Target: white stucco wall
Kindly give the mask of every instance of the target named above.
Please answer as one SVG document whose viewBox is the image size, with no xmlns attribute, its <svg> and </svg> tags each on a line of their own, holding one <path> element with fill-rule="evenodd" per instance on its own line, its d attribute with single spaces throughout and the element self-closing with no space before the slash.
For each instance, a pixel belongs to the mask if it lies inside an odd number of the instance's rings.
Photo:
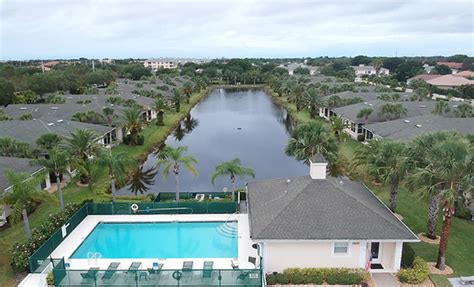
<svg viewBox="0 0 474 287">
<path fill-rule="evenodd" d="M 385 242 L 383 243 L 382 244 L 382 264 L 384 267 L 384 269 L 393 269 L 394 265 L 395 248 L 396 244 L 397 243 Z"/>
<path fill-rule="evenodd" d="M 349 243 L 349 253 L 345 255 L 339 255 L 333 254 L 333 242 L 314 242 L 296 241 L 294 242 L 266 242 L 265 247 L 265 257 L 264 262 L 265 268 L 265 272 L 280 272 L 287 268 L 291 268 L 296 267 L 300 268 L 337 267 L 358 268 L 359 266 L 360 243 L 356 242 Z"/>
</svg>

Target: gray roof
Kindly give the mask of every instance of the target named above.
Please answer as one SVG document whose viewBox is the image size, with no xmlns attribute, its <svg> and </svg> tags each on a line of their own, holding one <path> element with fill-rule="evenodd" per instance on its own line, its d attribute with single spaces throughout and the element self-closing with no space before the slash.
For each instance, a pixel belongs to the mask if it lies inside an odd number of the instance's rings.
<svg viewBox="0 0 474 287">
<path fill-rule="evenodd" d="M 42 134 L 51 133 L 57 134 L 63 137 L 69 137 L 71 133 L 72 133 L 78 129 L 86 129 L 94 131 L 99 137 L 114 129 L 106 126 L 63 120 L 65 121 L 59 121 L 55 118 L 43 118 L 41 119 L 26 121 L 18 120 L 0 121 L 0 136 L 5 137 L 10 137 L 29 144 L 32 145 L 36 145 L 36 141 Z"/>
<path fill-rule="evenodd" d="M 409 141 L 420 135 L 427 133 L 432 133 L 440 131 L 456 131 L 465 134 L 474 134 L 474 120 L 471 118 L 446 118 L 441 116 L 431 115 L 422 116 L 396 120 L 384 122 L 365 125 L 364 128 L 370 131 L 375 135 L 384 138 L 392 139 L 405 142 L 405 141 Z"/>
<path fill-rule="evenodd" d="M 331 110 L 337 114 L 337 115 L 352 121 L 356 123 L 363 123 L 366 121 L 362 118 L 356 118 L 359 111 L 365 108 L 372 108 L 373 110 L 372 114 L 368 117 L 368 123 L 373 123 L 382 122 L 387 120 L 383 115 L 379 115 L 379 112 L 382 106 L 386 104 L 402 104 L 407 110 L 406 115 L 402 115 L 401 118 L 407 118 L 431 114 L 436 104 L 436 101 L 410 101 L 392 102 L 388 102 L 380 100 L 374 100 L 351 105 L 335 108 Z M 450 107 L 452 111 L 456 105 L 455 103 L 449 102 Z M 452 113 L 448 113 L 443 116 L 447 117 L 452 116 Z"/>
<path fill-rule="evenodd" d="M 328 98 L 333 96 L 337 96 L 342 99 L 362 98 L 361 99 L 366 102 L 371 101 L 378 100 L 378 98 L 377 97 L 382 95 L 383 94 L 393 95 L 394 94 L 399 94 L 400 96 L 400 101 L 405 99 L 409 99 L 412 94 L 408 93 L 388 92 L 375 92 L 373 88 L 369 86 L 370 87 L 361 87 L 361 89 L 366 89 L 370 91 L 368 92 L 358 92 L 346 91 L 329 95 L 325 97 Z"/>
<path fill-rule="evenodd" d="M 11 170 L 15 172 L 19 172 L 31 174 L 43 169 L 43 167 L 35 164 L 31 164 L 31 159 L 11 157 L 6 157 L 0 156 L 0 192 L 4 190 L 9 187 L 9 185 L 5 176 L 5 170 Z"/>
<path fill-rule="evenodd" d="M 368 239 L 379 240 L 417 240 L 416 236 L 380 201 L 362 183 L 331 177 L 324 179 L 313 179 L 309 176 L 302 176 L 286 179 L 280 179 L 252 182 L 248 184 L 248 194 L 251 238 L 267 240 L 364 240 Z"/>
<path fill-rule="evenodd" d="M 42 118 L 53 117 L 57 119 L 70 120 L 75 113 L 80 112 L 84 112 L 92 110 L 98 113 L 102 113 L 103 107 L 93 103 L 84 105 L 83 104 L 69 103 L 64 104 L 12 104 L 7 106 L 3 111 L 14 119 L 18 119 L 24 114 L 31 113 L 34 119 L 38 119 Z"/>
</svg>

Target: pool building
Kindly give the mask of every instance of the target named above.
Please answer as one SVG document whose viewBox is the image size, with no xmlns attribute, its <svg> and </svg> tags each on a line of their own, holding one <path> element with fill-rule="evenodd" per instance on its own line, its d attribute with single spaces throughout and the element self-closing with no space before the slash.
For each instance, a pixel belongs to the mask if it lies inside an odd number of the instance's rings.
<svg viewBox="0 0 474 287">
<path fill-rule="evenodd" d="M 327 162 L 321 155 L 311 158 L 309 175 L 305 176 L 250 182 L 247 187 L 247 202 L 241 203 L 224 201 L 164 203 L 87 203 L 30 258 L 31 275 L 25 280 L 36 280 L 52 269 L 56 286 L 265 286 L 265 274 L 295 267 L 312 267 L 361 268 L 373 272 L 395 272 L 399 270 L 404 242 L 419 242 L 415 234 L 400 220 L 363 184 L 346 179 L 327 176 Z"/>
</svg>

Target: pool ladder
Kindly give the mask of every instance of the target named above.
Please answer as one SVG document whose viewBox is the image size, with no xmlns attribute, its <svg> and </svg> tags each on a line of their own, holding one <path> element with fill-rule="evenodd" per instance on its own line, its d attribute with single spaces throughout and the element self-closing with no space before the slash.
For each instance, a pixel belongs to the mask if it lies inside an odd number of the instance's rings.
<svg viewBox="0 0 474 287">
<path fill-rule="evenodd" d="M 97 259 L 103 258 L 100 252 L 88 252 L 87 255 L 88 263 L 89 267 L 91 265 L 97 265 Z"/>
</svg>

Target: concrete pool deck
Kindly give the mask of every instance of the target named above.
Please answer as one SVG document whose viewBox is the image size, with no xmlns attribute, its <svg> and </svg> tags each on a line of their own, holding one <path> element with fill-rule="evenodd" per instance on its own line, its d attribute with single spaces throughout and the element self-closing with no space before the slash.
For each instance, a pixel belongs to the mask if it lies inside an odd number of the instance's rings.
<svg viewBox="0 0 474 287">
<path fill-rule="evenodd" d="M 248 214 L 184 214 L 180 215 L 88 215 L 69 235 L 51 254 L 51 258 L 65 258 L 65 262 L 70 264 L 69 269 L 82 270 L 86 270 L 92 267 L 98 267 L 105 270 L 111 262 L 120 262 L 119 269 L 128 269 L 132 262 L 142 262 L 140 269 L 153 268 L 153 262 L 163 263 L 163 269 L 181 269 L 183 265 L 183 261 L 194 261 L 193 269 L 203 269 L 203 261 L 214 261 L 214 269 L 232 269 L 231 261 L 237 258 L 169 258 L 165 259 L 151 258 L 119 259 L 115 258 L 109 259 L 105 258 L 95 259 L 74 259 L 70 258 L 73 253 L 92 231 L 98 223 L 103 222 L 170 222 L 177 221 L 188 222 L 211 221 L 238 221 L 238 257 L 237 259 L 240 264 L 240 268 L 253 268 L 252 264 L 248 264 L 248 256 L 257 257 L 257 251 L 252 248 L 252 242 L 249 236 L 249 231 Z M 124 248 L 121 245 L 116 248 Z"/>
</svg>

